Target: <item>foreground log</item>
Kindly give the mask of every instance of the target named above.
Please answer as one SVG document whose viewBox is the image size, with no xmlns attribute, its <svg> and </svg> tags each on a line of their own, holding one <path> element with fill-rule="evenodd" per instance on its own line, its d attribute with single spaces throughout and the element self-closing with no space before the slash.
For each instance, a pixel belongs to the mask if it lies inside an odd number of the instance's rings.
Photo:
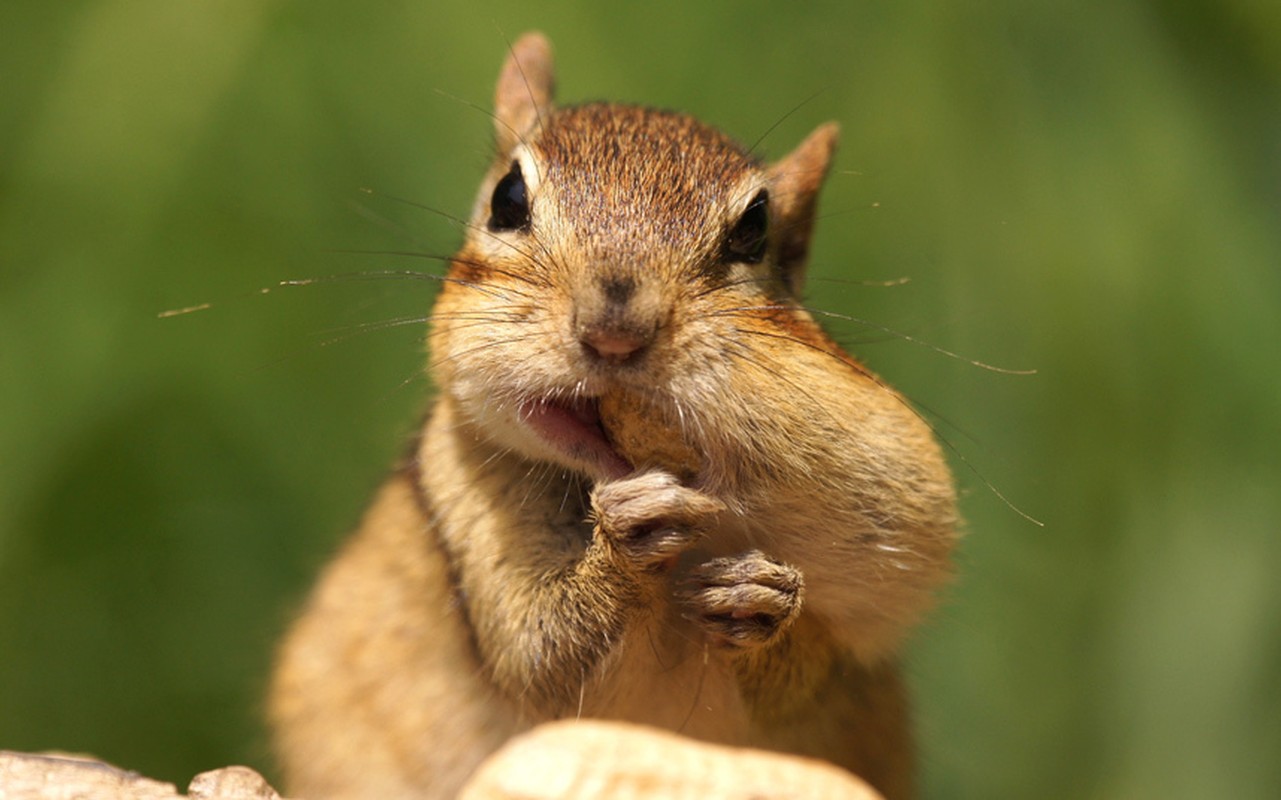
<svg viewBox="0 0 1281 800">
<path fill-rule="evenodd" d="M 774 753 L 704 744 L 678 735 L 634 725 L 588 721 L 548 723 L 512 740 L 484 763 L 460 795 L 460 800 L 584 800 L 607 797 L 616 800 L 782 800 L 786 798 L 823 798 L 833 800 L 879 800 L 879 796 L 862 781 L 827 763 Z M 193 778 L 184 796 L 173 786 L 86 757 L 0 751 L 0 800 L 281 800 L 279 794 L 254 770 L 236 765 L 203 773 Z"/>
<path fill-rule="evenodd" d="M 85 757 L 48 754 L 27 754 L 0 750 L 0 800 L 281 800 L 279 796 L 258 773 L 247 767 L 233 766 L 202 773 L 190 782 L 186 795 L 180 795 L 174 785 L 158 781 Z"/>
<path fill-rule="evenodd" d="M 756 750 L 710 745 L 664 731 L 629 724 L 583 721 L 548 723 L 516 738 L 484 762 L 460 795 L 460 800 L 586 800 L 605 797 L 619 800 L 782 800 L 786 798 L 823 798 L 833 800 L 879 800 L 880 796 L 863 782 L 841 769 L 821 761 Z"/>
</svg>

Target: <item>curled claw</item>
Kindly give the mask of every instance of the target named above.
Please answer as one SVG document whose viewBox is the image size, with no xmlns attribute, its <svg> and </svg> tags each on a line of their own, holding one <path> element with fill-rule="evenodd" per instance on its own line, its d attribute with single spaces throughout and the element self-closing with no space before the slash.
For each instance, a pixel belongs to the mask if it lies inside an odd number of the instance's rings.
<svg viewBox="0 0 1281 800">
<path fill-rule="evenodd" d="M 755 550 L 741 555 L 713 559 L 693 569 L 679 594 L 682 601 L 689 610 L 689 616 L 715 640 L 723 644 L 740 648 L 757 647 L 773 642 L 786 631 L 800 613 L 805 583 L 799 570 Z"/>
<path fill-rule="evenodd" d="M 723 503 L 696 490 L 684 487 L 670 473 L 654 470 L 626 479 L 597 485 L 592 494 L 592 512 L 596 533 L 604 544 L 632 565 L 646 569 L 668 565 L 710 529 L 717 515 L 726 508 Z"/>
</svg>

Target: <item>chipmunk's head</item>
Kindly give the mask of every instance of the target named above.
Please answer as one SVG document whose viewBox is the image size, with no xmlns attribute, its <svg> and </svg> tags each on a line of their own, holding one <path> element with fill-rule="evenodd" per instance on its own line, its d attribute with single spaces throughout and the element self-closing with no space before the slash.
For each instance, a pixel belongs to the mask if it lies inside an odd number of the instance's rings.
<svg viewBox="0 0 1281 800">
<path fill-rule="evenodd" d="M 731 377 L 763 346 L 771 324 L 795 339 L 797 316 L 779 310 L 791 306 L 802 285 L 817 195 L 837 139 L 836 125 L 823 125 L 782 161 L 766 165 L 724 134 L 684 114 L 600 102 L 562 109 L 552 105 L 553 77 L 549 44 L 540 34 L 527 34 L 514 44 L 498 81 L 495 112 L 497 155 L 472 212 L 468 234 L 437 306 L 432 341 L 439 383 L 478 428 L 512 449 L 601 477 L 626 475 L 636 458 L 620 451 L 600 423 L 598 399 L 616 391 L 640 396 L 657 417 L 688 427 L 671 435 L 701 436 L 715 433 L 707 404 L 722 403 Z"/>
</svg>

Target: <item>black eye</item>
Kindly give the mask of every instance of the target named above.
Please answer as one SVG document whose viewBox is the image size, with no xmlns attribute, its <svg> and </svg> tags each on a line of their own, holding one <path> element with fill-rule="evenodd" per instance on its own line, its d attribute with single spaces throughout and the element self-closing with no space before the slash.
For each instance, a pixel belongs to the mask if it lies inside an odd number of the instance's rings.
<svg viewBox="0 0 1281 800">
<path fill-rule="evenodd" d="M 527 229 L 530 223 L 530 212 L 525 182 L 518 162 L 513 162 L 510 171 L 497 183 L 491 198 L 491 215 L 486 226 L 492 231 L 511 231 Z"/>
<path fill-rule="evenodd" d="M 757 263 L 761 261 L 764 256 L 767 244 L 768 214 L 768 193 L 763 190 L 756 195 L 725 238 L 723 258 L 727 261 Z"/>
</svg>

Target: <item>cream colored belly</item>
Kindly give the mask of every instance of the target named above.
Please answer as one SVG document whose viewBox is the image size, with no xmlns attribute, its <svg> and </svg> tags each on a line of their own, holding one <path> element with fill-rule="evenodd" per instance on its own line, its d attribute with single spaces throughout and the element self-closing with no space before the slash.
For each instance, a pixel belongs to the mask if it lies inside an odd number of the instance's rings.
<svg viewBox="0 0 1281 800">
<path fill-rule="evenodd" d="M 723 656 L 711 650 L 693 630 L 678 618 L 661 622 L 652 618 L 636 626 L 595 680 L 589 680 L 584 688 L 581 715 L 589 717 L 622 720 L 651 725 L 712 742 L 743 745 L 748 739 L 748 716 L 740 696 L 735 675 Z"/>
</svg>

